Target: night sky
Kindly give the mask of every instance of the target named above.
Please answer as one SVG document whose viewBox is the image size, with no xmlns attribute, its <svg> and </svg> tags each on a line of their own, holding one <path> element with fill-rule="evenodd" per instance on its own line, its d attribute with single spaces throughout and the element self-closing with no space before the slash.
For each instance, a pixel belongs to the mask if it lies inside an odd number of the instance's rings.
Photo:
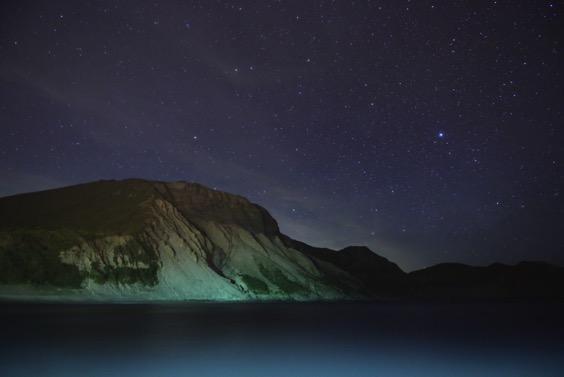
<svg viewBox="0 0 564 377">
<path fill-rule="evenodd" d="M 147 179 L 192 181 L 245 196 L 269 209 L 287 235 L 320 246 L 339 247 L 362 243 L 408 270 L 446 261 L 479 264 L 539 259 L 564 264 L 564 128 L 563 32 L 564 3 L 556 1 L 119 1 L 1 1 L 0 10 L 0 196 L 102 179 L 138 177 Z"/>
</svg>

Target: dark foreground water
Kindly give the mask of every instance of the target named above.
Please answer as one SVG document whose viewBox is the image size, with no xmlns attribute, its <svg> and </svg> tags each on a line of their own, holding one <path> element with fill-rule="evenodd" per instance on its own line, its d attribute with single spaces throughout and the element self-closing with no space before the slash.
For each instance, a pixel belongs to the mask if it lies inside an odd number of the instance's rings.
<svg viewBox="0 0 564 377">
<path fill-rule="evenodd" d="M 139 305 L 28 304 L 0 303 L 0 376 L 58 376 L 120 376 L 124 377 L 211 376 L 275 377 L 280 376 L 533 376 L 564 376 L 564 304 L 482 303 L 407 303 L 209 304 Z"/>
</svg>

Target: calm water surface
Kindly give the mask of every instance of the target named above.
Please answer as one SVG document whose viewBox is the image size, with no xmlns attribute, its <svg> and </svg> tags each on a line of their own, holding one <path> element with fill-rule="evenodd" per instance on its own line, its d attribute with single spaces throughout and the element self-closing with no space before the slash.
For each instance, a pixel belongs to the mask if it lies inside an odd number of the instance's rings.
<svg viewBox="0 0 564 377">
<path fill-rule="evenodd" d="M 510 303 L 295 303 L 232 304 L 202 303 L 160 305 L 52 304 L 29 304 L 0 302 L 0 377 L 23 376 L 93 376 L 156 376 L 226 376 L 265 377 L 288 376 L 533 376 L 564 376 L 564 303 Z"/>
</svg>

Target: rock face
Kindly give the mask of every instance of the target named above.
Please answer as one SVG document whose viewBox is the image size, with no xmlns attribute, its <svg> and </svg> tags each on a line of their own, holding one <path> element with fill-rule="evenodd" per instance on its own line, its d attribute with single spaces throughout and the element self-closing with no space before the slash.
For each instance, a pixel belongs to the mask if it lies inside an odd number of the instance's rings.
<svg viewBox="0 0 564 377">
<path fill-rule="evenodd" d="M 42 192 L 0 198 L 0 281 L 4 295 L 14 294 L 46 297 L 157 300 L 180 300 L 319 299 L 364 298 L 371 293 L 370 287 L 356 277 L 354 268 L 342 268 L 325 254 L 320 255 L 281 234 L 276 222 L 265 209 L 242 197 L 210 189 L 195 183 L 176 182 L 172 183 L 127 180 L 123 181 L 104 181 Z M 404 274 L 396 265 L 366 250 L 363 257 L 375 266 L 381 263 L 398 274 Z M 345 259 L 355 252 L 345 250 L 338 253 Z"/>
<path fill-rule="evenodd" d="M 242 197 L 210 189 L 195 183 L 177 182 L 169 183 L 130 179 L 122 181 L 101 181 L 59 189 L 0 198 L 0 297 L 9 298 L 83 300 L 234 300 L 288 300 L 353 299 L 414 297 L 437 298 L 467 297 L 480 298 L 505 297 L 564 297 L 564 274 L 562 268 L 541 263 L 522 263 L 516 266 L 496 264 L 486 267 L 474 267 L 456 264 L 443 264 L 406 274 L 395 264 L 364 247 L 352 246 L 338 251 L 310 246 L 281 234 L 276 222 L 265 209 Z"/>
</svg>

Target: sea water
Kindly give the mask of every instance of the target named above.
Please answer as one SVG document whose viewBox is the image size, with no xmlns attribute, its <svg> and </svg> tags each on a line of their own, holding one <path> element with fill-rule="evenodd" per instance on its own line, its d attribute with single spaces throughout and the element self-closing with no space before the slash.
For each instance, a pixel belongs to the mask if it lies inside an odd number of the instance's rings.
<svg viewBox="0 0 564 377">
<path fill-rule="evenodd" d="M 513 302 L 498 303 L 484 302 L 432 303 L 426 302 L 272 303 L 195 303 L 154 305 L 144 304 L 49 304 L 2 302 L 0 306 L 0 376 L 93 377 L 102 376 L 139 377 L 196 376 L 200 377 L 353 376 L 564 376 L 564 303 Z"/>
</svg>

